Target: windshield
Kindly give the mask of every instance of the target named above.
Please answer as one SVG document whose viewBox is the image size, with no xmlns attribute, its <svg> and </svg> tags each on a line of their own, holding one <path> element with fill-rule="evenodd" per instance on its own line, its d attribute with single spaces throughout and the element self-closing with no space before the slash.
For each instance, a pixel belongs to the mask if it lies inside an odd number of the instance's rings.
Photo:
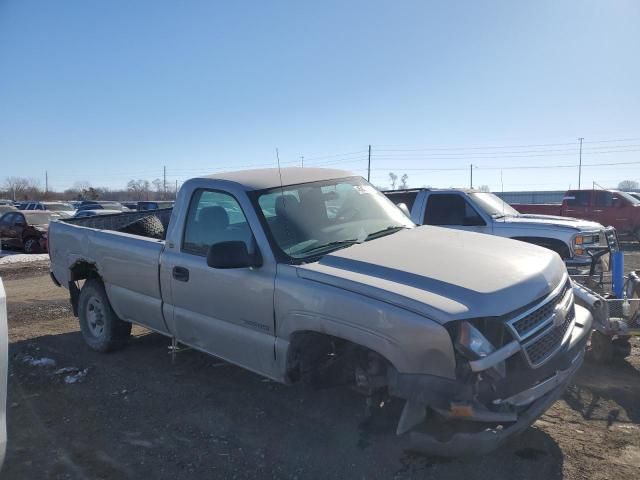
<svg viewBox="0 0 640 480">
<path fill-rule="evenodd" d="M 636 205 L 640 204 L 640 200 L 639 200 L 632 194 L 625 192 L 621 192 L 621 191 L 616 194 L 624 198 L 629 202 L 634 205 Z"/>
<path fill-rule="evenodd" d="M 278 247 L 287 255 L 296 259 L 316 256 L 340 248 L 389 234 L 404 228 L 410 228 L 415 225 L 388 199 L 362 178 L 353 177 L 282 187 L 258 193 L 259 208 Z"/>
<path fill-rule="evenodd" d="M 44 213 L 25 214 L 26 221 L 30 225 L 47 225 L 52 220 L 56 220 L 62 218 L 62 216 L 56 213 L 46 213 L 42 212 Z"/>
<path fill-rule="evenodd" d="M 497 217 L 508 215 L 519 215 L 519 212 L 494 194 L 485 192 L 475 192 L 470 194 L 470 196 L 476 205 L 489 215 Z"/>
</svg>

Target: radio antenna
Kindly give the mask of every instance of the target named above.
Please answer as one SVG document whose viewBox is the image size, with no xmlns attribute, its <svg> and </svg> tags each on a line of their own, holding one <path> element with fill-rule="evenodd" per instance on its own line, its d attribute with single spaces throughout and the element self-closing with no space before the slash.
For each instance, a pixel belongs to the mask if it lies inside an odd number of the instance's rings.
<svg viewBox="0 0 640 480">
<path fill-rule="evenodd" d="M 279 151 L 276 146 L 276 154 L 278 170 L 280 184 L 282 201 L 283 211 L 286 211 L 286 200 L 284 192 L 282 177 L 281 168 L 280 164 Z M 292 232 L 289 226 L 290 218 L 285 218 L 284 224 L 286 233 L 290 240 L 293 240 Z"/>
</svg>

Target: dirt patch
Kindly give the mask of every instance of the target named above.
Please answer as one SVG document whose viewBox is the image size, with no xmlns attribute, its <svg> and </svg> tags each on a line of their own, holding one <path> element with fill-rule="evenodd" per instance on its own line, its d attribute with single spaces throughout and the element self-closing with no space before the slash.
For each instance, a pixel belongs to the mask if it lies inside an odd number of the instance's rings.
<svg viewBox="0 0 640 480">
<path fill-rule="evenodd" d="M 416 478 L 461 479 L 490 477 L 494 479 L 605 479 L 640 477 L 640 343 L 635 339 L 631 358 L 609 365 L 585 364 L 562 400 L 558 402 L 528 430 L 495 453 L 479 457 L 444 459 L 416 453 L 406 439 L 392 434 L 396 423 L 384 415 L 365 423 L 363 398 L 346 388 L 315 390 L 301 386 L 286 387 L 191 349 L 178 354 L 174 365 L 168 352 L 169 339 L 136 327 L 131 342 L 123 351 L 102 355 L 86 349 L 79 333 L 77 320 L 71 315 L 66 290 L 55 287 L 40 266 L 33 272 L 4 277 L 9 299 L 10 363 L 8 414 L 9 440 L 7 457 L 2 474 L 2 479 L 50 478 L 54 479 L 187 478 Z M 400 406 L 393 402 L 385 408 L 397 411 Z M 68 383 L 66 377 L 79 374 L 78 380 Z"/>
</svg>

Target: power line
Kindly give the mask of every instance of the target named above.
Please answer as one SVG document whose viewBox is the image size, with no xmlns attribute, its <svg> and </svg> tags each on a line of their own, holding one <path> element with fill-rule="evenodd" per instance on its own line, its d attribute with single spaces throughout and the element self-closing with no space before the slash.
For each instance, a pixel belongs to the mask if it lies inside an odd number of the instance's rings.
<svg viewBox="0 0 640 480">
<path fill-rule="evenodd" d="M 473 169 L 486 171 L 495 170 L 513 170 L 536 169 L 563 168 L 574 168 L 578 166 L 577 164 L 557 164 L 553 165 L 537 165 L 515 166 L 480 166 L 474 165 Z M 383 167 L 372 169 L 378 171 L 398 170 L 407 171 L 466 171 L 469 167 L 436 168 L 404 168 L 396 166 L 384 168 Z M 631 162 L 619 162 L 597 163 L 583 164 L 582 167 L 610 166 L 629 165 L 640 165 L 640 161 L 633 161 Z"/>
<path fill-rule="evenodd" d="M 432 146 L 421 148 L 417 148 L 418 146 L 403 144 L 377 144 L 373 147 L 411 147 L 411 149 L 406 149 L 386 150 L 376 148 L 376 151 L 435 151 L 458 150 L 479 150 L 486 149 L 490 150 L 495 149 L 520 148 L 546 147 L 555 146 L 572 146 L 576 144 L 573 142 L 568 142 L 564 143 L 552 143 L 536 144 L 514 145 L 475 146 L 464 146 L 460 147 L 456 146 L 444 146 L 440 147 L 436 146 Z M 603 140 L 599 140 L 584 142 L 589 144 L 598 143 L 610 143 L 634 141 L 639 141 L 640 137 L 635 137 L 633 138 Z"/>
</svg>

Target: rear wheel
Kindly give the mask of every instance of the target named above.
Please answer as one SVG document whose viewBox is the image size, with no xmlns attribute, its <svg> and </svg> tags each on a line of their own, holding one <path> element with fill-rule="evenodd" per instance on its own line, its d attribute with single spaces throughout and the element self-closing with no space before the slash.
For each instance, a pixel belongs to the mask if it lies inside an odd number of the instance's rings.
<svg viewBox="0 0 640 480">
<path fill-rule="evenodd" d="M 28 254 L 40 253 L 42 249 L 41 250 L 40 244 L 38 239 L 34 237 L 30 237 L 26 239 L 25 238 L 23 245 L 24 252 Z"/>
<path fill-rule="evenodd" d="M 121 348 L 126 344 L 131 332 L 131 324 L 120 320 L 112 309 L 101 281 L 94 279 L 90 279 L 85 282 L 80 293 L 78 304 L 78 309 L 81 332 L 84 340 L 91 349 L 100 352 L 108 352 Z"/>
</svg>

